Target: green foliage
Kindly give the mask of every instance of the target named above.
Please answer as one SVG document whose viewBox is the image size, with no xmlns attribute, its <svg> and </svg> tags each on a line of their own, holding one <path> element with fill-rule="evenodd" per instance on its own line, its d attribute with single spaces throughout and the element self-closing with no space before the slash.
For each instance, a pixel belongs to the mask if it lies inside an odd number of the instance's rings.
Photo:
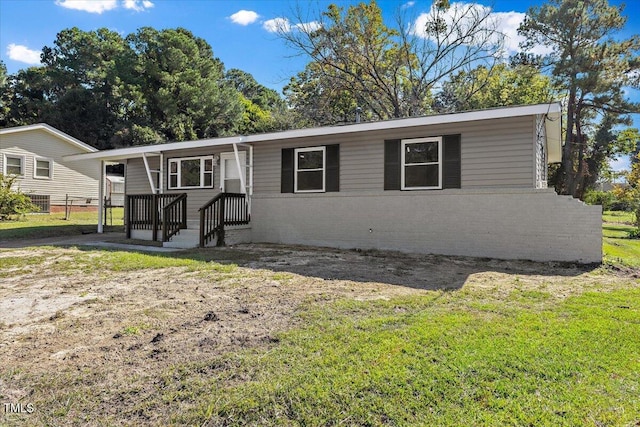
<svg viewBox="0 0 640 427">
<path fill-rule="evenodd" d="M 619 197 L 617 193 L 613 191 L 606 191 L 588 190 L 584 197 L 584 202 L 591 205 L 602 205 L 603 210 L 612 211 L 627 211 L 631 209 L 631 205 L 628 200 L 622 197 Z"/>
<path fill-rule="evenodd" d="M 15 183 L 16 177 L 9 175 L 0 174 L 0 221 L 10 219 L 15 216 L 20 216 L 32 212 L 36 212 L 40 209 L 30 201 L 32 200 L 18 189 L 12 189 L 13 184 Z"/>
<path fill-rule="evenodd" d="M 6 66 L 3 61 L 0 60 L 0 127 L 5 127 L 8 123 L 10 108 L 9 106 L 11 98 L 11 94 Z"/>
<path fill-rule="evenodd" d="M 291 127 L 287 118 L 288 113 L 285 101 L 279 96 L 277 92 L 258 83 L 249 73 L 236 69 L 231 69 L 225 74 L 225 78 L 229 83 L 233 87 L 240 93 L 240 98 L 243 108 L 242 120 L 237 129 L 240 134 L 254 134 L 287 129 Z"/>
<path fill-rule="evenodd" d="M 224 80 L 223 65 L 219 59 L 213 57 L 212 49 L 203 39 L 196 37 L 190 32 L 182 28 L 159 31 L 149 27 L 145 27 L 128 36 L 127 40 L 136 55 L 137 61 L 136 71 L 141 83 L 141 92 L 146 106 L 138 123 L 150 127 L 163 136 L 166 141 L 192 140 L 225 135 L 234 130 L 241 116 L 242 109 L 237 92 Z"/>
<path fill-rule="evenodd" d="M 520 65 L 510 66 L 506 64 L 499 64 L 490 69 L 484 66 L 480 66 L 470 71 L 461 71 L 454 75 L 444 84 L 442 89 L 436 98 L 436 108 L 441 111 L 458 111 L 473 110 L 513 105 L 524 105 L 551 102 L 555 97 L 555 90 L 549 77 L 541 74 L 536 68 L 526 65 Z"/>
</svg>

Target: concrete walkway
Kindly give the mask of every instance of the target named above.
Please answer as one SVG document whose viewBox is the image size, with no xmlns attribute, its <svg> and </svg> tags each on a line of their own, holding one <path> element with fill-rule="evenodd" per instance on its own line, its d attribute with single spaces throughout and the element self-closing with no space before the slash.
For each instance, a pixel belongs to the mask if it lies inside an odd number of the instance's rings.
<svg viewBox="0 0 640 427">
<path fill-rule="evenodd" d="M 0 241 L 0 249 L 9 248 L 21 248 L 37 246 L 91 246 L 136 251 L 159 252 L 174 252 L 181 249 L 144 245 L 139 245 L 116 242 L 126 239 L 125 233 L 111 232 L 100 234 L 96 233 L 68 236 L 62 236 L 34 239 L 21 239 Z"/>
</svg>

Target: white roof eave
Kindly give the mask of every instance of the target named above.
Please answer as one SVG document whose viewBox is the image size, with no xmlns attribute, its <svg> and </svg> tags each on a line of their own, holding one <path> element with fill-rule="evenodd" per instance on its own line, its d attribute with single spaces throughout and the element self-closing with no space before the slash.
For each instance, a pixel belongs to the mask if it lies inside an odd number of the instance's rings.
<svg viewBox="0 0 640 427">
<path fill-rule="evenodd" d="M 159 151 L 165 152 L 179 150 L 237 144 L 250 144 L 291 139 L 365 132 L 370 131 L 399 129 L 417 126 L 424 126 L 465 122 L 542 114 L 560 113 L 560 104 L 556 103 L 542 104 L 499 108 L 475 111 L 434 115 L 346 125 L 341 126 L 319 127 L 245 136 L 237 136 L 149 145 L 101 151 L 93 153 L 69 155 L 64 157 L 64 161 L 75 161 L 95 159 L 111 161 L 140 157 L 144 154 L 157 155 Z"/>
</svg>

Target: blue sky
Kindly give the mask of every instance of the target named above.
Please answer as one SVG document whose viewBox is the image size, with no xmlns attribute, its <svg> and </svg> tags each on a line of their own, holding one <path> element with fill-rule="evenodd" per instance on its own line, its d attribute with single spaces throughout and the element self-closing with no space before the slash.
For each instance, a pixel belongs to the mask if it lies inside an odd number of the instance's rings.
<svg viewBox="0 0 640 427">
<path fill-rule="evenodd" d="M 323 11 L 332 1 L 262 0 L 245 1 L 213 0 L 0 0 L 0 59 L 6 64 L 9 74 L 38 63 L 39 53 L 44 45 L 52 46 L 57 33 L 63 29 L 76 26 L 85 31 L 105 27 L 125 35 L 131 33 L 144 26 L 150 26 L 158 29 L 184 27 L 205 40 L 212 46 L 214 55 L 221 59 L 227 69 L 238 68 L 250 73 L 262 84 L 280 91 L 290 78 L 305 67 L 306 58 L 291 56 L 296 52 L 290 51 L 271 29 L 284 17 L 292 15 L 292 11 L 297 5 Z M 505 33 L 510 36 L 511 54 L 517 50 L 517 36 L 515 31 L 529 6 L 542 4 L 543 0 L 475 0 L 481 5 L 493 7 Z M 391 26 L 395 13 L 400 7 L 409 8 L 417 16 L 429 10 L 432 2 L 424 0 L 378 0 L 386 19 Z M 624 14 L 629 18 L 622 37 L 640 33 L 640 0 L 628 0 Z M 333 3 L 346 6 L 358 1 L 333 0 Z M 640 100 L 640 91 L 634 91 L 629 93 L 635 100 Z M 640 128 L 640 115 L 634 115 L 635 126 Z M 620 0 L 610 0 L 610 4 L 621 4 Z M 625 160 L 617 168 L 627 165 Z"/>
</svg>

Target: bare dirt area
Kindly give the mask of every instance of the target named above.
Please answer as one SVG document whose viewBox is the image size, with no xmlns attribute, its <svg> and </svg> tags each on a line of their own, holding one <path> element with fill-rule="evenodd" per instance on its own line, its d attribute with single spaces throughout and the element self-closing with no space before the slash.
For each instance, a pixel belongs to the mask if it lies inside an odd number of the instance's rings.
<svg viewBox="0 0 640 427">
<path fill-rule="evenodd" d="M 225 266 L 233 264 L 239 266 L 201 270 L 185 267 L 148 268 L 129 271 L 76 270 L 68 266 L 77 257 L 99 257 L 101 252 L 74 248 L 21 248 L 0 251 L 0 349 L 2 363 L 0 378 L 0 403 L 34 403 L 33 413 L 13 414 L 0 422 L 30 425 L 52 424 L 57 425 L 113 425 L 165 424 L 168 411 L 192 410 L 189 397 L 180 400 L 182 406 L 163 406 L 157 395 L 188 393 L 175 388 L 175 377 L 190 366 L 190 375 L 206 376 L 217 370 L 226 370 L 228 382 L 243 381 L 243 372 L 234 372 L 229 359 L 222 356 L 248 349 L 267 351 L 278 344 L 280 333 L 300 324 L 299 310 L 310 304 L 322 304 L 339 299 L 372 300 L 424 294 L 431 291 L 449 292 L 460 289 L 508 292 L 515 288 L 543 290 L 561 298 L 596 287 L 605 287 L 621 279 L 637 281 L 637 272 L 605 271 L 581 266 L 403 254 L 372 251 L 368 252 L 270 245 L 245 245 L 234 248 L 181 252 L 175 256 L 202 259 L 203 254 Z M 28 267 L 12 267 L 2 262 L 10 257 L 32 259 Z M 58 387 L 70 390 L 62 401 L 52 396 Z"/>
</svg>

